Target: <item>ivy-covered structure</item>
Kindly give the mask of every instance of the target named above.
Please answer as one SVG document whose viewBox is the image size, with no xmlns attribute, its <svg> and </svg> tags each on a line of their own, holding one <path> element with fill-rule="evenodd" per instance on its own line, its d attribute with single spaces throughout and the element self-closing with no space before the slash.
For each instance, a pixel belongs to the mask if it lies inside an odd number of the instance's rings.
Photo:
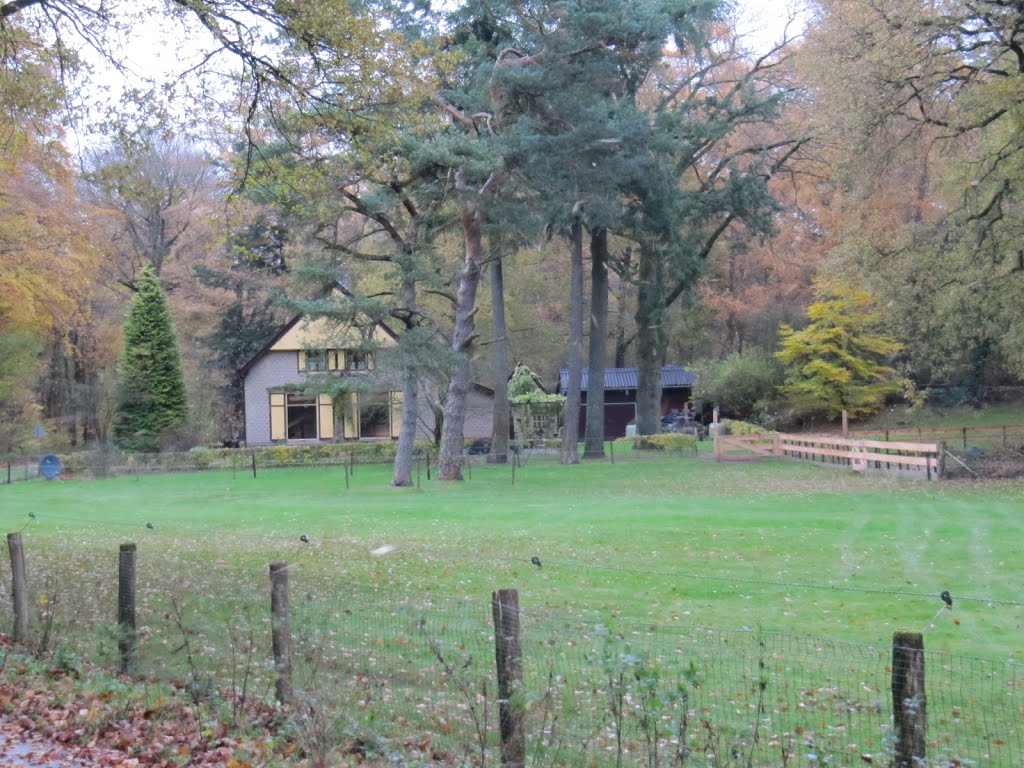
<svg viewBox="0 0 1024 768">
<path fill-rule="evenodd" d="M 566 399 L 564 395 L 547 393 L 542 387 L 536 375 L 526 366 L 518 362 L 507 386 L 509 404 L 516 444 L 520 446 L 533 446 L 545 440 L 558 438 L 561 425 L 561 417 Z"/>
</svg>

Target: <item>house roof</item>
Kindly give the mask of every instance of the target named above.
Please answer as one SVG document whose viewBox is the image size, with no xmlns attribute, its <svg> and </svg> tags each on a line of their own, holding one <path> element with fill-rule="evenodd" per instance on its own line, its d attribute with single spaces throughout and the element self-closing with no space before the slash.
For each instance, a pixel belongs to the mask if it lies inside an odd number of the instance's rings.
<svg viewBox="0 0 1024 768">
<path fill-rule="evenodd" d="M 605 372 L 605 390 L 615 390 L 636 389 L 638 385 L 638 370 L 635 366 L 625 368 L 607 368 Z M 686 370 L 681 366 L 663 366 L 661 370 L 661 385 L 663 389 L 692 387 L 695 382 L 695 374 Z M 559 380 L 559 393 L 568 390 L 568 369 L 561 369 Z M 583 369 L 581 391 L 588 391 L 588 369 Z"/>
<path fill-rule="evenodd" d="M 304 320 L 305 315 L 299 314 L 294 317 L 288 322 L 254 355 L 242 366 L 238 370 L 240 376 L 245 377 L 254 364 L 270 351 L 283 339 Z M 382 332 L 393 339 L 397 340 L 397 335 L 384 321 L 379 321 L 375 324 Z M 349 289 L 339 281 L 333 286 L 332 291 L 339 293 L 344 296 L 349 297 L 353 295 Z"/>
<path fill-rule="evenodd" d="M 242 366 L 239 369 L 239 374 L 244 378 L 256 362 L 273 349 L 283 339 L 305 319 L 302 314 L 296 316 L 283 326 L 259 351 Z M 397 339 L 397 335 L 388 325 L 383 322 L 377 322 L 375 326 L 392 339 Z M 302 346 L 297 346 L 296 350 Z"/>
</svg>

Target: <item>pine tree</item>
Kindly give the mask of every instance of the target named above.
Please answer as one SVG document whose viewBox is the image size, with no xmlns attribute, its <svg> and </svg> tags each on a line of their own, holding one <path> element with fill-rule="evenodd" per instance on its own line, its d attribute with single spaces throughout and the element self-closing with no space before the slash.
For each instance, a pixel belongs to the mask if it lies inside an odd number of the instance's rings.
<svg viewBox="0 0 1024 768">
<path fill-rule="evenodd" d="M 183 424 L 187 414 L 187 400 L 179 353 L 164 292 L 152 267 L 146 267 L 140 275 L 137 293 L 133 296 L 123 330 L 124 344 L 119 364 L 120 396 L 117 416 L 113 428 L 114 441 L 123 449 L 133 451 L 157 451 L 166 432 Z"/>
</svg>

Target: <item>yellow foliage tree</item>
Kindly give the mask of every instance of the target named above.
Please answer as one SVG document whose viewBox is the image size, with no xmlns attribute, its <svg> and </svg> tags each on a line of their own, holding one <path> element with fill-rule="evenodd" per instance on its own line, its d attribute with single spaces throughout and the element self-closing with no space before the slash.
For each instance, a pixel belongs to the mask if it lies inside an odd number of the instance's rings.
<svg viewBox="0 0 1024 768">
<path fill-rule="evenodd" d="M 883 361 L 901 349 L 902 345 L 892 337 L 878 333 L 881 315 L 873 306 L 871 296 L 865 291 L 839 281 L 822 279 L 815 283 L 816 301 L 807 309 L 808 325 L 800 331 L 784 324 L 780 328 L 782 348 L 774 354 L 787 366 L 787 382 L 781 388 L 782 393 L 800 405 L 824 410 L 830 418 L 835 418 L 845 410 L 852 416 L 868 415 L 879 410 L 888 396 L 902 391 L 903 383 Z"/>
<path fill-rule="evenodd" d="M 15 450 L 40 412 L 34 390 L 44 367 L 38 355 L 53 338 L 64 339 L 70 328 L 89 324 L 89 297 L 96 270 L 96 258 L 87 233 L 88 223 L 76 201 L 74 179 L 67 154 L 60 141 L 60 127 L 54 116 L 60 107 L 61 87 L 53 72 L 54 63 L 45 46 L 17 24 L 10 22 L 0 27 L 0 157 L 0 275 L 0 336 L 4 341 L 4 374 L 0 383 L 0 411 L 3 417 L 5 451 Z"/>
</svg>

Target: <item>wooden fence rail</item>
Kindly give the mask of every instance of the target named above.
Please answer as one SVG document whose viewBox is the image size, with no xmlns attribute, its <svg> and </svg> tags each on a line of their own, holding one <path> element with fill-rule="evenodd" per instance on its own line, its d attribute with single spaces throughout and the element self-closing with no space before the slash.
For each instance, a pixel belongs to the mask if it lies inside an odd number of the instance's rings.
<svg viewBox="0 0 1024 768">
<path fill-rule="evenodd" d="M 850 469 L 861 472 L 881 471 L 916 476 L 932 480 L 942 477 L 944 448 L 942 443 L 897 442 L 846 438 L 828 435 L 817 435 L 770 433 L 755 435 L 716 435 L 714 454 L 717 461 L 748 460 L 761 457 L 778 456 Z"/>
</svg>

